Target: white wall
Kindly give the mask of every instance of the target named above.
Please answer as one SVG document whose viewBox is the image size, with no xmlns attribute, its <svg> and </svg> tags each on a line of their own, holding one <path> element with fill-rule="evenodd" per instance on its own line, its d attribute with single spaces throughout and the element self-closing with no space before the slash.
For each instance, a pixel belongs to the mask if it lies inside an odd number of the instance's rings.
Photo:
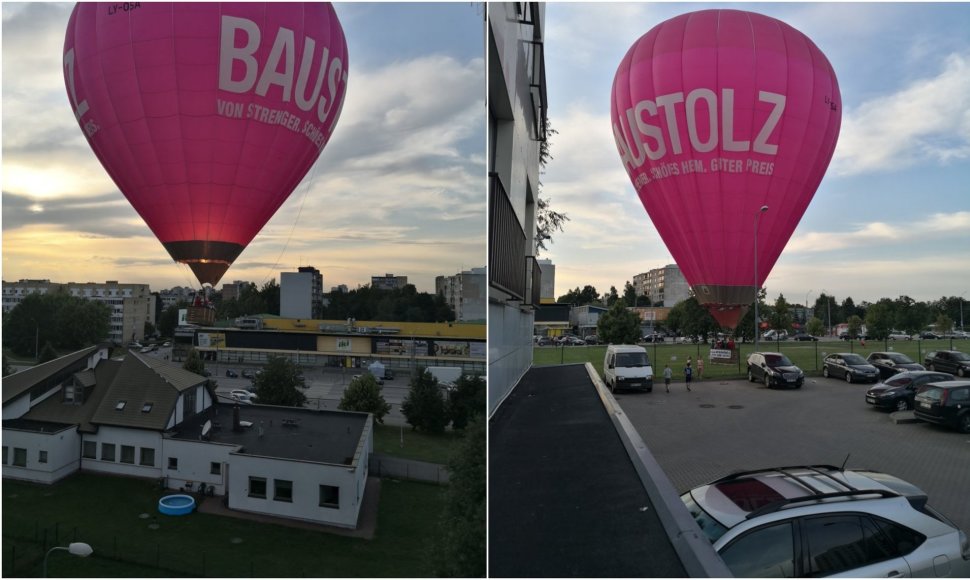
<svg viewBox="0 0 970 580">
<path fill-rule="evenodd" d="M 312 319 L 312 273 L 306 272 L 282 272 L 280 280 L 280 314 L 282 318 Z"/>
<path fill-rule="evenodd" d="M 73 426 L 56 433 L 42 433 L 9 429 L 3 429 L 3 446 L 7 447 L 7 464 L 3 465 L 2 477 L 44 483 L 52 483 L 74 472 L 79 467 L 80 453 L 80 437 Z M 27 450 L 25 467 L 13 466 L 14 447 Z M 40 463 L 39 455 L 40 450 L 47 451 L 47 463 Z"/>
<path fill-rule="evenodd" d="M 229 508 L 311 521 L 351 528 L 356 528 L 364 490 L 363 483 L 367 467 L 366 460 L 355 469 L 350 467 L 253 456 L 242 454 L 231 454 L 229 474 Z M 329 485 L 340 487 L 339 508 L 319 507 L 319 485 Z M 274 501 L 274 479 L 292 481 L 292 502 Z M 266 499 L 249 497 L 249 476 L 266 478 Z"/>
<path fill-rule="evenodd" d="M 501 401 L 512 389 L 531 366 L 533 351 L 532 331 L 533 327 L 533 313 L 523 313 L 517 308 L 493 303 L 489 303 L 488 336 L 489 361 L 488 374 L 488 412 L 490 416 Z"/>
<path fill-rule="evenodd" d="M 179 489 L 187 482 L 192 482 L 196 488 L 200 481 L 213 486 L 215 495 L 224 495 L 226 490 L 227 464 L 231 461 L 230 454 L 238 449 L 238 445 L 205 441 L 191 441 L 171 439 L 162 439 L 163 455 L 161 462 L 163 476 L 167 477 L 168 489 Z M 211 474 L 211 465 L 214 461 L 221 464 L 220 474 Z M 177 469 L 169 469 L 169 457 L 177 458 Z"/>
<path fill-rule="evenodd" d="M 82 469 L 105 473 L 150 478 L 159 478 L 162 474 L 162 438 L 160 433 L 155 431 L 143 430 L 106 426 L 101 426 L 96 434 L 84 434 L 84 441 L 96 441 L 98 445 L 97 452 L 97 459 L 83 458 Z M 155 449 L 154 467 L 140 465 L 142 447 Z M 135 446 L 134 464 L 121 463 L 121 445 Z M 106 461 L 101 459 L 102 443 L 111 443 L 115 445 L 115 461 Z"/>
<path fill-rule="evenodd" d="M 3 406 L 2 413 L 3 420 L 20 418 L 30 410 L 30 401 L 29 392 L 25 392 L 23 395 L 11 401 Z"/>
</svg>

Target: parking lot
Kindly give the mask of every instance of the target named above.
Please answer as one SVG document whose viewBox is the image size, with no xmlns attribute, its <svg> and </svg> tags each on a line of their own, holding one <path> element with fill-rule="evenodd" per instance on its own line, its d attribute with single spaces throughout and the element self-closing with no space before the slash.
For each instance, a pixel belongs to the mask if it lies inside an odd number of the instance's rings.
<svg viewBox="0 0 970 580">
<path fill-rule="evenodd" d="M 682 492 L 734 471 L 767 467 L 815 464 L 842 465 L 848 455 L 847 468 L 866 468 L 893 474 L 922 488 L 929 495 L 929 503 L 970 533 L 970 436 L 926 423 L 894 423 L 889 413 L 874 409 L 865 403 L 864 394 L 870 385 L 848 384 L 841 380 L 808 377 L 802 389 L 778 390 L 743 381 L 696 381 L 688 393 L 682 381 L 673 383 L 669 395 L 660 380 L 651 393 L 617 393 L 616 398 L 677 490 Z"/>
</svg>

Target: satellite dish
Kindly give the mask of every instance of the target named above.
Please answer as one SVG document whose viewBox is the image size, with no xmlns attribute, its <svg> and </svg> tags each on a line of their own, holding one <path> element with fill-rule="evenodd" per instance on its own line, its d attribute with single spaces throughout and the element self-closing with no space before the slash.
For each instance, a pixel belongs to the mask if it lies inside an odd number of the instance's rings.
<svg viewBox="0 0 970 580">
<path fill-rule="evenodd" d="M 202 432 L 201 433 L 202 437 L 207 437 L 209 434 L 212 428 L 212 424 L 211 420 L 207 420 L 203 426 L 202 428 Z"/>
</svg>

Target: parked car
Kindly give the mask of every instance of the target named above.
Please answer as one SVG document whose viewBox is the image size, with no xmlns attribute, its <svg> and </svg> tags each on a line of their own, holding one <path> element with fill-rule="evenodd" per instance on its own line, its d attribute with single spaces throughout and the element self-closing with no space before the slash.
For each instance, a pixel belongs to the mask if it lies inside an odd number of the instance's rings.
<svg viewBox="0 0 970 580">
<path fill-rule="evenodd" d="M 787 467 L 735 473 L 695 488 L 680 497 L 734 577 L 813 577 L 830 576 L 877 577 L 909 576 L 913 577 L 947 575 L 965 578 L 970 572 L 970 543 L 966 534 L 951 521 L 928 505 L 926 493 L 910 483 L 888 474 L 864 470 L 843 470 L 833 466 L 816 465 Z"/>
<path fill-rule="evenodd" d="M 800 341 L 817 341 L 820 340 L 816 337 L 806 333 L 797 333 L 793 338 L 793 340 Z"/>
<path fill-rule="evenodd" d="M 970 355 L 959 351 L 943 350 L 929 352 L 924 360 L 926 367 L 930 370 L 934 370 L 951 373 L 960 377 L 970 376 Z"/>
<path fill-rule="evenodd" d="M 914 411 L 915 417 L 921 420 L 953 427 L 962 433 L 970 434 L 970 380 L 953 380 L 953 381 L 930 383 L 919 388 L 914 400 Z"/>
<path fill-rule="evenodd" d="M 870 364 L 858 354 L 845 352 L 841 353 L 833 353 L 826 356 L 823 361 L 823 377 L 842 378 L 848 383 L 857 382 L 877 382 L 880 376 L 879 371 L 876 367 Z"/>
<path fill-rule="evenodd" d="M 551 346 L 555 344 L 553 339 L 549 337 L 540 337 L 536 343 L 537 346 Z"/>
<path fill-rule="evenodd" d="M 763 340 L 788 340 L 789 336 L 787 330 L 776 330 L 772 329 L 765 332 L 762 337 Z"/>
<path fill-rule="evenodd" d="M 643 337 L 643 342 L 651 343 L 655 343 L 664 342 L 665 338 L 663 334 L 657 333 L 653 333 Z"/>
<path fill-rule="evenodd" d="M 953 376 L 946 373 L 927 371 L 904 371 L 872 386 L 868 390 L 865 397 L 866 403 L 882 409 L 901 411 L 914 408 L 914 398 L 920 386 L 933 382 L 939 382 L 953 380 Z"/>
<path fill-rule="evenodd" d="M 232 391 L 230 395 L 233 401 L 241 404 L 248 405 L 252 405 L 256 403 L 254 403 L 255 395 L 250 394 L 245 392 Z"/>
<path fill-rule="evenodd" d="M 931 340 L 942 339 L 942 336 L 933 332 L 925 331 L 919 334 L 920 339 L 925 340 Z"/>
<path fill-rule="evenodd" d="M 802 385 L 804 380 L 804 372 L 792 363 L 784 354 L 771 352 L 755 352 L 748 356 L 747 363 L 747 374 L 749 382 L 761 381 L 769 388 L 776 386 L 784 386 L 789 385 L 799 389 Z"/>
<path fill-rule="evenodd" d="M 227 369 L 224 376 L 232 378 L 236 378 L 238 377 L 238 373 L 234 370 L 230 369 Z"/>
<path fill-rule="evenodd" d="M 240 375 L 244 378 L 249 378 L 251 379 L 255 377 L 255 372 L 251 369 L 243 369 Z"/>
<path fill-rule="evenodd" d="M 585 337 L 585 344 L 590 345 L 595 345 L 599 344 L 598 336 L 596 334 L 592 334 Z"/>
<path fill-rule="evenodd" d="M 924 366 L 917 363 L 903 353 L 895 352 L 872 352 L 866 359 L 868 363 L 876 367 L 879 371 L 881 378 L 886 379 L 900 372 L 925 370 Z"/>
<path fill-rule="evenodd" d="M 606 350 L 603 366 L 604 372 L 603 380 L 614 394 L 618 389 L 641 389 L 651 393 L 653 385 L 653 370 L 647 353 L 643 346 L 629 345 L 609 345 Z"/>
<path fill-rule="evenodd" d="M 240 397 L 252 399 L 256 399 L 259 397 L 253 391 L 246 389 L 235 389 L 230 391 L 230 396 L 235 397 Z"/>
<path fill-rule="evenodd" d="M 583 339 L 575 336 L 566 336 L 564 339 L 562 344 L 569 346 L 579 346 L 587 344 Z"/>
<path fill-rule="evenodd" d="M 210 370 L 206 369 L 203 370 L 203 375 L 207 377 L 211 377 L 212 374 Z"/>
<path fill-rule="evenodd" d="M 912 340 L 912 336 L 908 334 L 899 331 L 893 330 L 889 332 L 888 338 L 891 340 Z"/>
</svg>

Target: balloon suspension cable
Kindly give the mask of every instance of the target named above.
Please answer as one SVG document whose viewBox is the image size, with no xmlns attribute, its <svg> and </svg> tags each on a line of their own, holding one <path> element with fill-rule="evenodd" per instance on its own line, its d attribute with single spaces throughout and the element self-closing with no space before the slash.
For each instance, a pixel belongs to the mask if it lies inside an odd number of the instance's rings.
<svg viewBox="0 0 970 580">
<path fill-rule="evenodd" d="M 277 271 L 280 262 L 287 249 L 302 213 L 303 208 L 309 192 L 310 186 L 315 177 L 319 158 L 313 164 L 308 179 L 305 179 L 306 187 L 299 206 L 298 213 L 292 226 L 286 241 L 269 274 L 264 278 L 263 282 L 264 286 L 271 278 L 275 279 L 273 273 Z"/>
</svg>

